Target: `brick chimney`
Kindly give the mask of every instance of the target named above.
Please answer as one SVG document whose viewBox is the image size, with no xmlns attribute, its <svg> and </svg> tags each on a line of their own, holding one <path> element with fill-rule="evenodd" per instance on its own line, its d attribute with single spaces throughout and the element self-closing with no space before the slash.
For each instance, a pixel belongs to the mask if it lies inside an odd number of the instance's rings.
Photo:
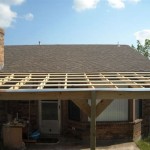
<svg viewBox="0 0 150 150">
<path fill-rule="evenodd" d="M 0 71 L 4 66 L 4 31 L 1 27 L 0 30 Z"/>
</svg>

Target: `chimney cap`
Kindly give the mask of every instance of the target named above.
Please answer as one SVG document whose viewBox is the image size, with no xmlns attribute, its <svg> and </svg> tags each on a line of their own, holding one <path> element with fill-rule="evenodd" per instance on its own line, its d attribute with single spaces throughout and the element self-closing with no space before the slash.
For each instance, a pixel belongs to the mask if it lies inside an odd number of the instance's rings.
<svg viewBox="0 0 150 150">
<path fill-rule="evenodd" d="M 4 29 L 0 28 L 0 33 L 4 35 Z"/>
</svg>

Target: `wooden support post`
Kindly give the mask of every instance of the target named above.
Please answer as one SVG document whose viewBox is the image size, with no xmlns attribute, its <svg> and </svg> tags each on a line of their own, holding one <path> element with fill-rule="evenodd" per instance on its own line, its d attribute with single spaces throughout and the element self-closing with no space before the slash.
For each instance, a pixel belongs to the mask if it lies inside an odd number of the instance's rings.
<svg viewBox="0 0 150 150">
<path fill-rule="evenodd" d="M 129 102 L 129 121 L 134 122 L 135 120 L 135 99 L 130 99 Z"/>
<path fill-rule="evenodd" d="M 97 93 L 93 92 L 91 94 L 91 120 L 90 124 L 91 122 L 90 127 L 90 144 L 91 150 L 95 150 L 96 148 L 96 94 Z"/>
</svg>

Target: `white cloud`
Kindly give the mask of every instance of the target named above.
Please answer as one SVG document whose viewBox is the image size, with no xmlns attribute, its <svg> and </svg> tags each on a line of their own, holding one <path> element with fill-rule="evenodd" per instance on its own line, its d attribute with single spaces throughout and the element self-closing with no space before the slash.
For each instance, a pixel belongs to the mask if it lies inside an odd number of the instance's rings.
<svg viewBox="0 0 150 150">
<path fill-rule="evenodd" d="M 120 9 L 126 8 L 125 7 L 126 3 L 128 2 L 137 4 L 137 3 L 141 1 L 142 0 L 107 0 L 109 5 L 113 8 Z"/>
<path fill-rule="evenodd" d="M 22 4 L 25 0 L 0 0 L 0 3 L 8 5 L 18 5 Z"/>
<path fill-rule="evenodd" d="M 107 0 L 109 5 L 114 8 L 121 9 L 125 7 L 125 4 L 124 0 Z"/>
<path fill-rule="evenodd" d="M 0 3 L 0 27 L 5 28 L 10 27 L 12 22 L 14 21 L 17 16 L 17 12 L 16 14 L 15 12 L 11 11 L 10 6 L 3 4 Z"/>
<path fill-rule="evenodd" d="M 34 15 L 31 13 L 29 13 L 25 15 L 24 14 L 23 18 L 28 21 L 32 21 L 34 19 Z"/>
<path fill-rule="evenodd" d="M 138 40 L 142 43 L 140 44 L 144 44 L 145 40 L 146 39 L 150 39 L 150 29 L 145 29 L 140 31 L 139 31 L 135 33 L 134 34 L 135 38 L 136 36 L 136 40 Z"/>
<path fill-rule="evenodd" d="M 17 17 L 17 13 L 12 10 L 11 7 L 14 5 L 18 5 L 22 4 L 25 0 L 0 0 L 0 27 L 5 28 L 6 28 L 10 27 Z"/>
<path fill-rule="evenodd" d="M 93 9 L 97 7 L 97 6 L 100 1 L 101 0 L 74 0 L 73 8 L 77 11 L 79 12 L 82 11 L 89 9 Z"/>
<path fill-rule="evenodd" d="M 129 0 L 129 2 L 136 3 L 140 2 L 142 0 Z"/>
<path fill-rule="evenodd" d="M 74 0 L 73 7 L 76 11 L 80 12 L 88 9 L 92 9 L 96 8 L 98 4 L 100 1 L 101 0 Z M 137 4 L 137 3 L 141 1 L 142 0 L 107 0 L 108 4 L 109 5 L 113 8 L 117 9 L 121 9 L 125 8 L 127 2 L 128 3 Z"/>
</svg>

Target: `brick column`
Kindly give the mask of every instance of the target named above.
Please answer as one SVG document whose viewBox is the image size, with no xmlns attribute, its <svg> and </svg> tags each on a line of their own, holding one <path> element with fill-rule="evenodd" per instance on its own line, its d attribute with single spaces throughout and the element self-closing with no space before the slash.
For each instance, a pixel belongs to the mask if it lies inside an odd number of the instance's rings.
<svg viewBox="0 0 150 150">
<path fill-rule="evenodd" d="M 4 30 L 0 28 L 0 71 L 3 67 L 4 65 Z"/>
</svg>

